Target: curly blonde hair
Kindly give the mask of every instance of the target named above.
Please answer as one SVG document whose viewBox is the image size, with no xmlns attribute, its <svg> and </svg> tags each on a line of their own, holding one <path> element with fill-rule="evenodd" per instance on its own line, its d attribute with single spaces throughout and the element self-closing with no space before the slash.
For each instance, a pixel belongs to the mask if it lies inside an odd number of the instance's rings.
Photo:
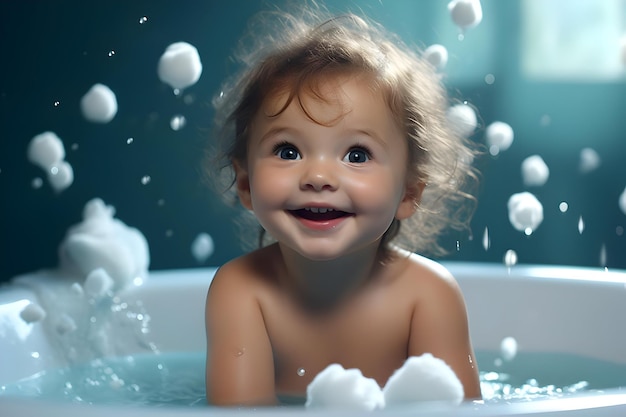
<svg viewBox="0 0 626 417">
<path fill-rule="evenodd" d="M 235 196 L 233 161 L 246 165 L 248 133 L 251 122 L 265 99 L 278 91 L 290 91 L 290 96 L 283 109 L 305 92 L 319 95 L 318 87 L 325 78 L 347 73 L 366 74 L 377 83 L 398 124 L 405 133 L 409 149 L 407 182 L 426 184 L 415 214 L 402 222 L 395 220 L 383 236 L 380 252 L 387 255 L 392 244 L 409 250 L 431 255 L 442 255 L 447 252 L 440 244 L 439 239 L 445 229 L 467 230 L 476 203 L 471 191 L 477 182 L 477 172 L 472 164 L 477 151 L 470 141 L 456 132 L 445 117 L 449 104 L 447 93 L 435 68 L 424 59 L 417 48 L 410 48 L 378 24 L 363 17 L 351 14 L 332 17 L 319 6 L 313 5 L 291 13 L 277 11 L 260 14 L 251 24 L 248 37 L 242 39 L 236 59 L 244 66 L 235 77 L 227 81 L 213 101 L 219 139 L 209 148 L 207 164 L 225 196 Z M 261 234 L 260 245 L 265 241 Z"/>
</svg>

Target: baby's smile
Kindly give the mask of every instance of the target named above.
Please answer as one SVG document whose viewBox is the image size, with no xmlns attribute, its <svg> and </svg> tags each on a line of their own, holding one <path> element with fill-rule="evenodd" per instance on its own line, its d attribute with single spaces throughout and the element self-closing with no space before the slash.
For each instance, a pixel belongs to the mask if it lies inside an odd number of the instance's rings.
<svg viewBox="0 0 626 417">
<path fill-rule="evenodd" d="M 288 212 L 299 220 L 308 227 L 318 229 L 328 229 L 336 226 L 346 218 L 355 215 L 351 213 L 329 207 L 305 207 L 300 209 L 290 210 Z"/>
</svg>

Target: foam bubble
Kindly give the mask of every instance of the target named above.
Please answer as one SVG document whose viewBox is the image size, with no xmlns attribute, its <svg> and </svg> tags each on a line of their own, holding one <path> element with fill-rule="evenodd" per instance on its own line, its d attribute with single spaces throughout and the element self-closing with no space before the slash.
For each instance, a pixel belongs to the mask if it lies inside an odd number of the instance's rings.
<svg viewBox="0 0 626 417">
<path fill-rule="evenodd" d="M 95 298 L 99 298 L 103 296 L 114 287 L 114 281 L 106 271 L 105 269 L 101 268 L 97 268 L 89 273 L 85 280 L 84 287 L 84 291 L 89 295 Z"/>
<path fill-rule="evenodd" d="M 457 26 L 463 30 L 476 27 L 482 20 L 483 14 L 481 5 L 479 0 L 452 0 L 448 5 L 448 10 L 453 21 Z"/>
<path fill-rule="evenodd" d="M 212 238 L 209 234 L 205 233 L 199 233 L 196 237 L 192 243 L 191 247 L 191 251 L 193 256 L 198 263 L 203 263 L 213 254 L 214 250 L 214 242 Z"/>
<path fill-rule="evenodd" d="M 85 119 L 91 122 L 100 123 L 108 123 L 114 118 L 117 112 L 118 108 L 116 97 L 113 91 L 108 86 L 98 83 L 92 86 L 82 98 L 80 102 L 81 111 Z"/>
<path fill-rule="evenodd" d="M 625 188 L 619 197 L 618 204 L 622 212 L 626 215 L 626 188 Z"/>
<path fill-rule="evenodd" d="M 46 316 L 46 311 L 42 307 L 35 303 L 32 302 L 27 305 L 24 308 L 20 313 L 20 317 L 27 323 L 31 323 L 36 322 L 43 320 Z"/>
<path fill-rule="evenodd" d="M 425 353 L 419 357 L 415 356 L 408 358 L 400 369 L 395 371 L 382 389 L 386 406 L 425 401 L 437 401 L 450 402 L 454 404 L 460 404 L 464 397 L 464 391 L 463 386 L 454 372 L 445 362 L 429 353 Z"/>
<path fill-rule="evenodd" d="M 477 126 L 477 117 L 473 108 L 466 104 L 457 104 L 448 108 L 446 115 L 448 121 L 453 129 L 461 136 L 468 137 L 473 134 Z"/>
<path fill-rule="evenodd" d="M 438 70 L 442 70 L 447 65 L 448 57 L 448 52 L 446 48 L 442 45 L 438 44 L 433 44 L 426 48 L 423 53 L 424 58 L 430 63 Z"/>
<path fill-rule="evenodd" d="M 307 387 L 307 398 L 305 406 L 309 408 L 317 408 L 326 407 L 347 410 L 369 410 L 379 409 L 384 407 L 384 398 L 381 389 L 375 380 L 371 378 L 366 378 L 359 369 L 344 369 L 340 364 L 331 364 L 319 373 Z"/>
<path fill-rule="evenodd" d="M 489 152 L 494 156 L 498 154 L 502 151 L 509 149 L 513 142 L 514 138 L 514 132 L 511 126 L 505 122 L 495 121 L 488 125 L 485 131 L 485 139 L 489 149 Z"/>
<path fill-rule="evenodd" d="M 584 174 L 593 171 L 599 167 L 601 163 L 601 160 L 599 155 L 594 149 L 590 148 L 585 148 L 581 150 L 580 155 L 579 171 Z"/>
<path fill-rule="evenodd" d="M 528 192 L 522 192 L 511 195 L 507 205 L 508 209 L 509 221 L 516 230 L 525 232 L 527 234 L 531 234 L 540 225 L 543 220 L 543 207 L 539 200 L 532 194 Z"/>
<path fill-rule="evenodd" d="M 29 143 L 27 150 L 27 156 L 29 161 L 34 164 L 47 171 L 50 167 L 65 159 L 65 151 L 63 143 L 59 137 L 53 132 L 47 131 L 33 137 Z"/>
<path fill-rule="evenodd" d="M 506 337 L 501 341 L 500 348 L 500 352 L 502 359 L 506 361 L 510 361 L 515 358 L 517 354 L 518 346 L 516 339 L 512 337 Z"/>
<path fill-rule="evenodd" d="M 197 49 L 191 44 L 184 42 L 176 42 L 168 46 L 160 58 L 158 63 L 157 72 L 160 80 L 169 85 L 175 89 L 182 89 L 190 86 L 196 83 L 200 78 L 202 71 L 202 64 Z"/>
<path fill-rule="evenodd" d="M 69 163 L 65 161 L 60 161 L 49 169 L 48 174 L 48 180 L 51 185 L 55 191 L 60 192 L 69 187 L 73 182 L 74 178 L 73 169 Z"/>
<path fill-rule="evenodd" d="M 118 290 L 133 283 L 137 277 L 146 277 L 149 264 L 149 251 L 147 241 L 141 232 L 134 228 L 128 226 L 118 219 L 114 218 L 114 208 L 106 205 L 101 199 L 96 198 L 87 203 L 83 211 L 83 221 L 71 227 L 68 231 L 59 249 L 59 254 L 62 268 L 71 273 L 76 273 L 83 278 L 98 268 L 103 268 L 113 280 Z"/>
<path fill-rule="evenodd" d="M 57 319 L 55 327 L 56 332 L 60 335 L 64 335 L 73 332 L 78 328 L 73 318 L 66 313 L 62 313 Z"/>
<path fill-rule="evenodd" d="M 521 168 L 523 181 L 526 186 L 543 186 L 547 181 L 549 177 L 549 168 L 539 154 L 527 157 L 522 163 Z"/>
</svg>

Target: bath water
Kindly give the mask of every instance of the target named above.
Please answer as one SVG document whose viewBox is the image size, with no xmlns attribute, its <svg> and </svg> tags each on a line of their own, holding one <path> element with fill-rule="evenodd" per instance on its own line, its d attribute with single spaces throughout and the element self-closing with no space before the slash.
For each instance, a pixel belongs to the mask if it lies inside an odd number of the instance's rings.
<svg viewBox="0 0 626 417">
<path fill-rule="evenodd" d="M 172 406 L 206 406 L 204 372 L 205 352 L 189 353 L 178 353 L 143 354 L 107 359 L 97 359 L 82 365 L 42 372 L 14 383 L 0 387 L 0 395 L 27 397 L 87 404 L 107 404 L 157 407 Z M 589 358 L 564 354 L 532 353 L 520 353 L 511 361 L 501 361 L 496 353 L 477 352 L 477 359 L 481 369 L 481 384 L 485 403 L 510 402 L 564 397 L 579 393 L 626 386 L 626 366 Z M 287 402 L 293 404 L 293 398 Z"/>
</svg>

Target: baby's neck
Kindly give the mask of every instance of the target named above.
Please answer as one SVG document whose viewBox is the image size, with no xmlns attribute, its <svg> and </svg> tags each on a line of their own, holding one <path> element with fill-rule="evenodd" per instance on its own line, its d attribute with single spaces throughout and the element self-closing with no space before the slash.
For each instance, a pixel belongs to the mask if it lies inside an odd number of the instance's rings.
<svg viewBox="0 0 626 417">
<path fill-rule="evenodd" d="M 330 260 L 319 261 L 311 260 L 302 256 L 296 252 L 279 244 L 280 251 L 284 267 L 283 282 L 310 309 L 323 311 L 332 309 L 340 304 L 342 300 L 348 298 L 358 292 L 370 283 L 380 271 L 381 267 L 378 257 L 378 245 L 372 245 L 342 257 Z"/>
</svg>

